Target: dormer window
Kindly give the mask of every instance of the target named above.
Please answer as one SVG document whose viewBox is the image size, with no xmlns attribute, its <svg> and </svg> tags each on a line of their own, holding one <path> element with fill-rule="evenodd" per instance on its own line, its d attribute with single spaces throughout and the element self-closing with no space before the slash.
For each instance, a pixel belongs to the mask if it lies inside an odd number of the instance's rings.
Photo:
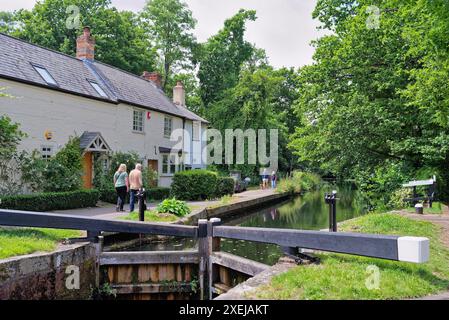
<svg viewBox="0 0 449 320">
<path fill-rule="evenodd" d="M 54 86 L 58 86 L 57 82 L 55 80 L 51 75 L 45 68 L 33 65 L 33 67 L 39 74 L 48 85 Z"/>
<path fill-rule="evenodd" d="M 95 90 L 99 95 L 105 98 L 108 98 L 107 94 L 105 92 L 97 83 L 90 81 L 89 82 Z"/>
</svg>

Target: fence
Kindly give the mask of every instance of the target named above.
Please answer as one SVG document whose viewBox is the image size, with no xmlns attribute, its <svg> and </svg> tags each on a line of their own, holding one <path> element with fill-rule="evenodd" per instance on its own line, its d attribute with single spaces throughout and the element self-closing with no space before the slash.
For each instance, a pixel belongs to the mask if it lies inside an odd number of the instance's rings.
<svg viewBox="0 0 449 320">
<path fill-rule="evenodd" d="M 268 266 L 240 257 L 220 251 L 220 242 L 222 238 L 268 243 L 281 246 L 285 252 L 293 252 L 299 248 L 348 254 L 415 263 L 425 263 L 429 258 L 429 240 L 425 238 L 351 233 L 244 227 L 234 226 L 222 226 L 220 219 L 200 220 L 197 226 L 187 226 L 170 224 L 103 220 L 62 214 L 29 212 L 9 210 L 0 210 L 0 225 L 7 226 L 86 230 L 90 241 L 97 239 L 101 232 L 114 232 L 153 235 L 159 235 L 194 238 L 198 240 L 198 250 L 175 252 L 102 252 L 101 245 L 98 252 L 98 264 L 103 266 L 126 265 L 168 265 L 175 264 L 172 279 L 185 278 L 186 274 L 182 275 L 181 265 L 197 265 L 201 300 L 215 293 L 220 293 L 229 289 L 230 285 L 228 271 L 232 270 L 239 276 L 243 275 L 252 276 L 268 268 Z M 158 292 L 165 292 L 163 286 L 144 284 L 136 291 L 149 293 Z M 132 286 L 121 286 L 121 290 L 125 293 L 135 292 Z M 150 269 L 138 272 L 152 274 Z M 152 277 L 141 275 L 147 280 Z"/>
</svg>

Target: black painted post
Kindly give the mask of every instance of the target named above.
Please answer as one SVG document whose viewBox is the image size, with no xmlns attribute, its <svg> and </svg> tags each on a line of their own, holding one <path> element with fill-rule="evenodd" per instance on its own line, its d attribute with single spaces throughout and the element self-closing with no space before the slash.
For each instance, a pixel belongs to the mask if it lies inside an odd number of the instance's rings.
<svg viewBox="0 0 449 320">
<path fill-rule="evenodd" d="M 337 193 L 335 190 L 332 194 L 333 198 L 332 199 L 332 232 L 337 232 Z"/>
<path fill-rule="evenodd" d="M 417 188 L 415 185 L 413 188 L 413 206 L 417 204 L 419 202 L 416 200 L 417 196 Z"/>
<path fill-rule="evenodd" d="M 337 232 L 337 224 L 336 213 L 336 209 L 337 191 L 333 191 L 331 194 L 325 193 L 325 203 L 329 205 L 329 232 Z"/>
<path fill-rule="evenodd" d="M 145 219 L 145 211 L 146 207 L 145 202 L 145 189 L 142 188 L 137 192 L 139 211 L 139 221 L 143 222 Z"/>
</svg>

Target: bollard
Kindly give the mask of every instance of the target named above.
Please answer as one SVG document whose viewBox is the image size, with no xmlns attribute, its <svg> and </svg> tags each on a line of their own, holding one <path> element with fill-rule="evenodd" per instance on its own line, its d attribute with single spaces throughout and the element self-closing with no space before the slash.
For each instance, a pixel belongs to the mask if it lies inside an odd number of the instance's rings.
<svg viewBox="0 0 449 320">
<path fill-rule="evenodd" d="M 332 193 L 325 193 L 325 203 L 329 205 L 329 232 L 337 232 L 337 224 L 336 213 L 336 209 L 337 191 L 333 190 Z"/>
<path fill-rule="evenodd" d="M 143 222 L 145 219 L 145 212 L 146 208 L 145 201 L 145 189 L 141 188 L 138 192 L 137 195 L 138 199 L 139 215 L 139 221 Z"/>
<path fill-rule="evenodd" d="M 415 209 L 417 214 L 421 214 L 421 216 L 424 212 L 423 211 L 423 205 L 419 203 L 415 205 Z"/>
</svg>

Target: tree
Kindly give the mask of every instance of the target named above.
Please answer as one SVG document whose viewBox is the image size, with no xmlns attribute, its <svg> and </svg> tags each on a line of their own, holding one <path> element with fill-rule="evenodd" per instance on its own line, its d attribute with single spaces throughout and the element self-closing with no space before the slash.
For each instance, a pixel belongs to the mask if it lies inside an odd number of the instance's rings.
<svg viewBox="0 0 449 320">
<path fill-rule="evenodd" d="M 252 11 L 240 10 L 235 16 L 225 21 L 224 28 L 206 42 L 200 46 L 196 54 L 195 61 L 199 63 L 198 77 L 200 82 L 200 95 L 205 107 L 208 108 L 210 104 L 222 98 L 225 91 L 235 86 L 238 82 L 241 69 L 244 63 L 249 61 L 253 57 L 254 47 L 244 39 L 245 27 L 247 21 L 256 21 L 256 12 Z"/>
<path fill-rule="evenodd" d="M 7 159 L 11 159 L 12 155 L 16 153 L 17 147 L 21 140 L 25 135 L 19 128 L 19 124 L 13 123 L 9 117 L 5 116 L 0 116 L 0 161 Z M 11 96 L 1 91 L 5 89 L 0 87 L 0 100 L 6 98 L 12 98 Z"/>
<path fill-rule="evenodd" d="M 446 89 L 448 64 L 447 38 L 443 36 L 448 27 L 447 3 L 443 1 L 424 1 L 420 0 L 404 1 L 395 0 L 381 1 L 319 0 L 313 15 L 334 33 L 316 41 L 315 63 L 300 70 L 299 98 L 295 104 L 299 122 L 291 144 L 299 158 L 312 166 L 345 178 L 356 178 L 361 182 L 378 181 L 377 185 L 391 185 L 389 191 L 400 186 L 401 180 L 419 177 L 423 172 L 441 174 L 447 173 L 449 132 L 447 124 L 448 114 Z M 373 13 L 368 8 L 375 4 L 380 10 L 379 28 L 370 27 L 367 23 Z"/>
<path fill-rule="evenodd" d="M 182 69 L 187 67 L 195 41 L 192 31 L 195 27 L 197 21 L 193 18 L 192 13 L 186 4 L 178 0 L 149 0 L 140 15 L 145 29 L 152 43 L 160 55 L 161 63 L 164 77 L 162 86 L 164 90 L 169 82 L 172 75 L 176 69 Z"/>
<path fill-rule="evenodd" d="M 81 189 L 82 183 L 82 151 L 80 147 L 80 141 L 79 137 L 71 137 L 65 146 L 53 157 L 49 159 L 42 159 L 42 155 L 39 152 L 35 151 L 28 155 L 24 155 L 21 164 L 23 181 L 27 183 L 36 192 L 60 192 L 73 191 Z"/>
<path fill-rule="evenodd" d="M 19 128 L 19 124 L 13 123 L 11 119 L 6 116 L 0 116 L 0 195 L 17 193 L 19 188 L 20 188 L 16 173 L 19 171 L 17 167 L 19 156 L 17 152 L 17 147 L 22 139 L 25 135 Z M 11 98 L 10 96 L 2 92 L 2 88 L 0 88 L 0 99 Z"/>
<path fill-rule="evenodd" d="M 120 12 L 115 8 L 110 6 L 111 0 L 44 0 L 36 3 L 32 10 L 21 9 L 13 14 L 9 13 L 0 13 L 0 30 L 33 43 L 71 55 L 76 53 L 76 39 L 81 33 L 82 27 L 86 25 L 90 26 L 96 41 L 96 48 L 95 55 L 97 60 L 140 75 L 143 70 L 153 70 L 155 53 L 149 46 L 136 14 L 125 11 Z"/>
</svg>

